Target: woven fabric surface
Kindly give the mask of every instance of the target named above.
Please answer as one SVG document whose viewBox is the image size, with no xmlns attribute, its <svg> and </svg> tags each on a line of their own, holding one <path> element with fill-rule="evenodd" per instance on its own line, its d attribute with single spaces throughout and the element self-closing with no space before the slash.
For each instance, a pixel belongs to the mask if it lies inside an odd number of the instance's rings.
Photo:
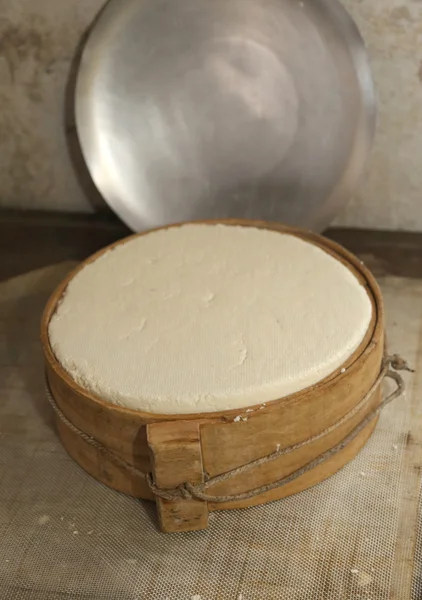
<svg viewBox="0 0 422 600">
<path fill-rule="evenodd" d="M 0 285 L 0 600 L 192 600 L 353 600 L 419 600 L 422 596 L 422 580 L 419 567 L 422 556 L 422 528 L 419 521 L 420 471 L 422 463 L 422 408 L 420 404 L 422 361 L 422 282 L 388 277 L 381 281 L 387 312 L 389 351 L 402 354 L 417 371 L 414 375 L 406 375 L 407 394 L 385 409 L 373 436 L 353 462 L 327 481 L 296 496 L 261 507 L 211 514 L 209 531 L 164 536 L 157 529 L 154 504 L 139 501 L 110 490 L 83 472 L 65 453 L 55 431 L 53 414 L 44 395 L 43 360 L 38 338 L 40 316 L 49 294 L 73 265 L 66 263 L 24 275 Z"/>
</svg>

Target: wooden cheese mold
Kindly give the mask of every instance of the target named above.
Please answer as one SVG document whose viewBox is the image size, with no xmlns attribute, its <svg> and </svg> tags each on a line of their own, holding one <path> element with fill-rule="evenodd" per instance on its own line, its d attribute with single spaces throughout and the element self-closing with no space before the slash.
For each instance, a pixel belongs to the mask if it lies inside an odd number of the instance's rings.
<svg viewBox="0 0 422 600">
<path fill-rule="evenodd" d="M 203 221 L 203 223 L 236 225 L 269 229 L 296 236 L 319 247 L 345 265 L 366 288 L 372 304 L 372 319 L 362 343 L 340 369 L 311 387 L 283 398 L 241 410 L 237 409 L 210 413 L 174 415 L 153 414 L 120 407 L 110 403 L 84 389 L 70 377 L 57 360 L 50 345 L 48 330 L 49 322 L 69 282 L 82 269 L 109 249 L 126 242 L 126 238 L 98 252 L 79 265 L 56 289 L 46 305 L 41 324 L 41 338 L 45 359 L 47 383 L 54 402 L 65 418 L 56 418 L 59 436 L 67 452 L 81 467 L 98 480 L 116 490 L 143 499 L 156 501 L 161 529 L 166 532 L 190 531 L 207 528 L 209 511 L 243 508 L 274 501 L 309 488 L 332 475 L 353 459 L 366 442 L 375 428 L 377 417 L 371 420 L 350 443 L 324 461 L 288 483 L 246 499 L 221 501 L 221 497 L 231 496 L 259 488 L 289 475 L 337 445 L 381 403 L 381 386 L 377 386 L 367 401 L 352 417 L 322 437 L 293 451 L 215 484 L 206 490 L 211 496 L 220 497 L 220 501 L 210 501 L 187 496 L 168 499 L 154 493 L 154 486 L 162 490 L 173 490 L 184 484 L 197 484 L 273 453 L 275 449 L 289 447 L 314 437 L 339 421 L 357 406 L 373 387 L 382 369 L 384 348 L 384 315 L 381 293 L 373 276 L 359 260 L 339 245 L 314 233 L 273 223 L 238 220 Z M 89 443 L 91 437 L 97 444 Z"/>
</svg>

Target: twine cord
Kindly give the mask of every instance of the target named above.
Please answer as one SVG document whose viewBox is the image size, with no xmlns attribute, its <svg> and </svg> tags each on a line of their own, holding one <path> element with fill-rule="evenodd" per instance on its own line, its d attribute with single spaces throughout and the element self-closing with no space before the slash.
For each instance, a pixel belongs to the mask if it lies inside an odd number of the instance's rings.
<svg viewBox="0 0 422 600">
<path fill-rule="evenodd" d="M 163 489 L 156 486 L 151 474 L 142 472 L 107 448 L 97 440 L 76 427 L 63 413 L 53 398 L 48 381 L 46 379 L 46 392 L 48 400 L 59 419 L 72 431 L 116 464 L 124 468 L 131 473 L 145 480 L 154 495 L 169 501 L 181 499 L 194 499 L 218 503 L 246 500 L 285 485 L 293 481 L 324 462 L 342 450 L 357 437 L 366 426 L 390 403 L 402 394 L 405 388 L 404 381 L 398 371 L 413 371 L 399 355 L 395 354 L 385 358 L 379 375 L 369 391 L 356 406 L 339 420 L 321 432 L 301 442 L 279 450 L 222 474 L 206 479 L 203 483 L 197 484 L 185 483 L 173 489 Z M 242 474 L 313 443 L 335 430 L 355 416 L 359 411 L 370 399 L 385 378 L 391 378 L 396 384 L 396 389 L 392 392 L 353 429 L 350 433 L 337 444 L 300 468 L 285 477 L 273 482 L 245 492 L 231 495 L 212 495 L 205 492 L 208 488 Z"/>
</svg>

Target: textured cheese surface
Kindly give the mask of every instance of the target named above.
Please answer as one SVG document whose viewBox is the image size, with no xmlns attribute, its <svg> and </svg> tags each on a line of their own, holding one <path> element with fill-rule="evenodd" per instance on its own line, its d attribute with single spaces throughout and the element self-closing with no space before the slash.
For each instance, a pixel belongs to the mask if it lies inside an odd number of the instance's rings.
<svg viewBox="0 0 422 600">
<path fill-rule="evenodd" d="M 58 360 L 69 374 L 84 388 L 113 403 L 135 409 L 158 413 L 186 413 L 214 411 L 245 407 L 279 398 L 307 387 L 339 369 L 361 343 L 370 323 L 372 306 L 366 290 L 346 267 L 322 250 L 294 236 L 248 227 L 216 225 L 185 225 L 134 238 L 110 251 L 82 269 L 70 282 L 49 327 L 51 345 Z"/>
</svg>

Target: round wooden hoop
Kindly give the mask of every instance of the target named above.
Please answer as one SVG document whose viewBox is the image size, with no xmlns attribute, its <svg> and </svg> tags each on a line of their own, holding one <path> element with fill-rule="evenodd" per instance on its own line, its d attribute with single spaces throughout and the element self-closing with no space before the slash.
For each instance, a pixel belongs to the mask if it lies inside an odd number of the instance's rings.
<svg viewBox="0 0 422 600">
<path fill-rule="evenodd" d="M 155 472 L 156 477 L 163 465 L 171 466 L 169 473 L 161 473 L 161 487 L 174 487 L 185 481 L 198 482 L 205 473 L 214 476 L 271 453 L 277 445 L 290 446 L 326 428 L 358 404 L 377 378 L 381 368 L 384 346 L 384 314 L 381 293 L 372 275 L 359 260 L 339 245 L 316 234 L 274 223 L 239 220 L 221 220 L 200 223 L 236 225 L 269 229 L 294 235 L 318 246 L 344 264 L 366 288 L 373 306 L 373 316 L 364 340 L 340 370 L 307 389 L 278 400 L 248 408 L 248 413 L 237 409 L 227 411 L 181 415 L 154 414 L 115 406 L 85 390 L 74 381 L 58 362 L 52 350 L 48 335 L 48 324 L 70 280 L 85 266 L 110 249 L 131 239 L 126 238 L 101 250 L 79 265 L 54 291 L 47 304 L 41 321 L 41 337 L 50 389 L 57 404 L 71 422 L 143 472 Z M 380 402 L 380 389 L 352 421 L 318 442 L 266 465 L 244 477 L 237 477 L 211 489 L 214 494 L 231 495 L 257 487 L 288 474 L 337 443 Z M 57 421 L 60 438 L 69 454 L 89 473 L 112 488 L 144 499 L 153 499 L 151 492 L 144 481 L 114 464 L 66 427 L 63 422 Z M 267 502 L 301 491 L 328 477 L 353 458 L 365 443 L 375 427 L 376 420 L 369 424 L 353 442 L 329 460 L 288 485 L 246 501 L 215 505 L 208 503 L 207 510 L 239 508 Z M 157 500 L 163 529 L 171 531 L 204 528 L 204 517 L 192 519 L 195 501 L 183 501 L 181 509 L 190 514 L 177 529 L 174 518 L 169 524 L 166 520 L 165 501 Z M 168 449 L 191 458 L 181 462 L 181 469 L 164 455 Z M 234 417 L 245 414 L 246 421 L 235 422 Z M 190 468 L 193 463 L 201 465 L 198 472 Z M 180 443 L 175 446 L 176 437 Z"/>
</svg>

